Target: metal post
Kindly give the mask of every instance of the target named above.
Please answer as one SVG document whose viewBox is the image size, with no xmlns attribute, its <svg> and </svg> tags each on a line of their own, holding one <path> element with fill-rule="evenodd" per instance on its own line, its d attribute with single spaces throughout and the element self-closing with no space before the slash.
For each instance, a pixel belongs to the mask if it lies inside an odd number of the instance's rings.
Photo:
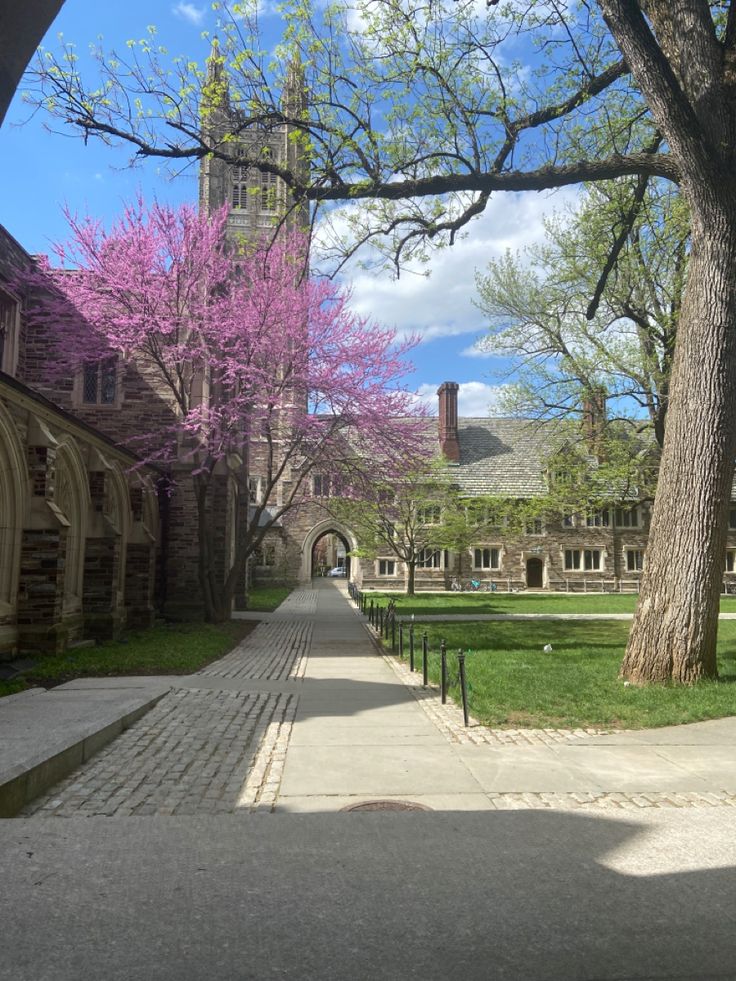
<svg viewBox="0 0 736 981">
<path fill-rule="evenodd" d="M 399 648 L 398 652 L 399 658 L 403 658 L 404 654 L 404 640 L 403 625 L 403 621 L 399 623 Z"/>
<path fill-rule="evenodd" d="M 393 654 L 396 649 L 396 616 L 394 611 L 391 620 L 391 648 Z"/>
<path fill-rule="evenodd" d="M 461 649 L 458 649 L 458 655 L 459 671 L 461 691 L 464 722 L 466 728 L 469 724 L 468 707 L 465 668 L 465 655 Z"/>
<path fill-rule="evenodd" d="M 443 639 L 440 646 L 441 662 L 441 703 L 446 705 L 447 697 L 447 650 L 445 640 Z"/>
<path fill-rule="evenodd" d="M 410 671 L 414 672 L 414 623 L 412 622 L 409 627 L 409 661 Z"/>
<path fill-rule="evenodd" d="M 427 688 L 428 682 L 428 636 L 425 629 L 422 636 L 422 662 L 423 686 Z"/>
<path fill-rule="evenodd" d="M 384 630 L 384 611 L 383 607 L 379 607 L 379 634 L 382 638 Z"/>
<path fill-rule="evenodd" d="M 369 622 L 372 626 L 374 623 L 374 602 L 372 598 L 370 602 L 369 613 Z"/>
</svg>

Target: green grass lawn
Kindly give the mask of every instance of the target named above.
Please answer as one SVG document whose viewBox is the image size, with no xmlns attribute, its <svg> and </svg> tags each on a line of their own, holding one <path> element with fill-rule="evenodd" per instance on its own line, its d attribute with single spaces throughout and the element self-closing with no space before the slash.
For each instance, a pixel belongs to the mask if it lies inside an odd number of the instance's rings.
<svg viewBox="0 0 736 981">
<path fill-rule="evenodd" d="M 252 589 L 248 595 L 248 611 L 269 612 L 275 610 L 292 591 L 291 587 L 275 586 L 257 587 Z"/>
<path fill-rule="evenodd" d="M 34 685 L 51 686 L 79 677 L 100 676 L 174 674 L 187 674 L 198 670 L 206 664 L 224 655 L 255 627 L 254 622 L 232 621 L 224 624 L 169 624 L 126 635 L 122 640 L 105 642 L 94 647 L 69 651 L 65 654 L 39 658 L 34 668 L 9 682 L 0 683 L 0 695 L 7 695 Z"/>
<path fill-rule="evenodd" d="M 391 599 L 395 600 L 399 614 L 405 616 L 412 614 L 498 614 L 533 613 L 633 613 L 636 605 L 637 596 L 633 594 L 576 594 L 554 593 L 547 594 L 465 593 L 421 593 L 412 597 L 403 595 L 367 592 L 367 597 L 384 605 Z M 721 612 L 736 613 L 736 597 L 724 596 L 721 600 Z"/>
<path fill-rule="evenodd" d="M 430 680 L 439 684 L 439 645 L 443 637 L 447 643 L 452 698 L 460 702 L 456 653 L 459 647 L 467 651 L 466 663 L 471 714 L 486 724 L 504 727 L 558 727 L 647 728 L 736 715 L 736 622 L 722 620 L 719 630 L 719 682 L 704 682 L 692 687 L 661 686 L 627 687 L 617 678 L 630 624 L 618 621 L 573 622 L 531 622 L 435 623 L 428 625 Z M 421 635 L 425 627 L 416 628 L 416 665 L 421 670 Z M 552 654 L 542 652 L 548 642 L 553 646 Z"/>
<path fill-rule="evenodd" d="M 40 658 L 32 670 L 9 681 L 0 681 L 0 697 L 16 693 L 34 685 L 48 687 L 79 677 L 128 675 L 185 674 L 195 672 L 208 663 L 224 655 L 255 627 L 253 622 L 233 621 L 223 624 L 184 623 L 159 626 L 143 631 L 126 634 L 122 640 L 105 642 L 94 647 L 74 650 L 64 654 Z M 290 587 L 258 587 L 249 594 L 249 610 L 263 612 L 273 611 L 291 592 Z"/>
<path fill-rule="evenodd" d="M 28 683 L 18 679 L 14 679 L 10 681 L 4 681 L 0 680 L 0 698 L 8 695 L 15 694 L 28 688 L 29 687 Z"/>
</svg>

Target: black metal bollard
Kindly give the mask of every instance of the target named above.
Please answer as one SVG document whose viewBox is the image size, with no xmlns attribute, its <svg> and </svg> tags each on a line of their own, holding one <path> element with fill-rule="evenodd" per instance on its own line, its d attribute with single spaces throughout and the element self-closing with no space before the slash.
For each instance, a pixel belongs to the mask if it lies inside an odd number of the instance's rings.
<svg viewBox="0 0 736 981">
<path fill-rule="evenodd" d="M 399 651 L 398 649 L 399 658 L 403 658 L 404 654 L 404 643 L 403 622 L 400 622 L 399 625 Z"/>
<path fill-rule="evenodd" d="M 426 688 L 428 684 L 428 636 L 426 631 L 424 631 L 422 637 L 422 663 L 423 685 Z"/>
<path fill-rule="evenodd" d="M 461 691 L 464 722 L 465 727 L 469 726 L 468 705 L 465 666 L 465 655 L 461 649 L 458 649 L 458 656 L 459 672 Z"/>
<path fill-rule="evenodd" d="M 412 622 L 409 627 L 409 662 L 410 670 L 412 673 L 415 669 L 414 656 L 415 651 L 414 644 L 414 623 Z"/>
<path fill-rule="evenodd" d="M 441 661 L 441 703 L 446 705 L 447 697 L 447 650 L 445 640 L 442 640 L 440 647 Z"/>
<path fill-rule="evenodd" d="M 369 623 L 374 626 L 374 602 L 372 598 L 370 602 L 369 613 Z"/>
<path fill-rule="evenodd" d="M 396 616 L 394 612 L 391 619 L 391 648 L 393 654 L 396 649 Z"/>
<path fill-rule="evenodd" d="M 384 627 L 384 611 L 383 607 L 379 607 L 379 625 L 378 623 L 379 630 L 379 636 L 383 637 Z"/>
</svg>

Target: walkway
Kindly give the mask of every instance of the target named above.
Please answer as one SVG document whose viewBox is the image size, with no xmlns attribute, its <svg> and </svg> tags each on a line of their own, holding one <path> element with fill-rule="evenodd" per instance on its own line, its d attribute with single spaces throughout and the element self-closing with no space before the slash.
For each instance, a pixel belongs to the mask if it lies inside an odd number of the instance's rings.
<svg viewBox="0 0 736 981">
<path fill-rule="evenodd" d="M 103 977 L 108 981 L 187 981 L 241 979 L 481 981 L 636 981 L 733 978 L 736 959 L 736 756 L 733 719 L 653 732 L 598 736 L 580 732 L 463 729 L 456 708 L 440 708 L 437 698 L 376 653 L 362 622 L 337 586 L 326 583 L 295 594 L 235 652 L 191 677 L 155 680 L 172 690 L 139 720 L 18 819 L 0 820 L 0 910 L 4 943 L 0 981 L 67 981 Z M 435 809 L 430 812 L 338 812 L 345 805 L 400 796 Z M 103 702 L 114 702 L 116 686 L 128 693 L 137 679 L 92 679 L 75 683 L 73 698 L 104 690 Z"/>
<path fill-rule="evenodd" d="M 729 719 L 657 730 L 603 734 L 590 730 L 492 730 L 476 724 L 465 730 L 458 708 L 440 705 L 436 690 L 420 688 L 418 676 L 378 653 L 361 618 L 347 599 L 345 585 L 320 580 L 313 588 L 296 592 L 229 655 L 187 678 L 168 679 L 174 688 L 152 710 L 95 757 L 24 810 L 25 816 L 246 814 L 255 811 L 290 813 L 335 811 L 374 800 L 410 801 L 433 810 L 479 810 L 520 808 L 621 809 L 736 806 L 736 720 Z"/>
</svg>

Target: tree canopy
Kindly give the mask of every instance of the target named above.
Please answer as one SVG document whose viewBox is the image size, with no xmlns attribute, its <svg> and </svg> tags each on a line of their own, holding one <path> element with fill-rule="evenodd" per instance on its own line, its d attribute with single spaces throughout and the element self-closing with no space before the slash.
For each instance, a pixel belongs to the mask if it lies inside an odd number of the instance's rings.
<svg viewBox="0 0 736 981">
<path fill-rule="evenodd" d="M 678 184 L 691 216 L 691 253 L 673 360 L 666 433 L 641 594 L 622 670 L 634 682 L 674 679 L 685 682 L 716 676 L 715 644 L 728 510 L 736 451 L 736 17 L 734 0 L 543 0 L 494 3 L 485 11 L 471 0 L 358 0 L 352 6 L 287 5 L 285 39 L 272 56 L 251 32 L 243 4 L 222 9 L 233 14 L 217 57 L 225 60 L 232 102 L 239 110 L 230 133 L 211 141 L 201 121 L 222 99 L 222 78 L 180 61 L 171 63 L 153 36 L 133 44 L 125 55 L 99 55 L 99 74 L 88 86 L 82 78 L 72 51 L 42 54 L 35 73 L 35 101 L 86 137 L 129 141 L 139 154 L 181 159 L 218 155 L 232 161 L 238 135 L 247 127 L 291 124 L 308 168 L 252 158 L 246 164 L 280 177 L 291 190 L 296 205 L 346 203 L 334 213 L 334 248 L 341 257 L 359 245 L 375 241 L 395 260 L 421 258 L 429 246 L 447 244 L 484 209 L 492 192 L 532 190 L 632 176 L 665 179 Z M 293 74 L 303 74 L 309 101 L 282 100 L 280 89 Z"/>
<path fill-rule="evenodd" d="M 642 197 L 634 217 L 628 209 L 633 192 L 629 181 L 595 184 L 575 209 L 546 221 L 546 240 L 522 254 L 508 254 L 477 276 L 478 306 L 489 318 L 489 334 L 477 344 L 482 350 L 512 358 L 504 406 L 514 413 L 534 418 L 561 418 L 582 414 L 588 392 L 605 392 L 610 416 L 630 420 L 634 427 L 651 426 L 659 444 L 663 444 L 671 368 L 688 259 L 689 225 L 681 197 L 669 186 L 651 185 Z M 609 269 L 606 261 L 616 247 L 616 263 Z M 617 239 L 623 228 L 627 232 L 619 249 Z"/>
</svg>

